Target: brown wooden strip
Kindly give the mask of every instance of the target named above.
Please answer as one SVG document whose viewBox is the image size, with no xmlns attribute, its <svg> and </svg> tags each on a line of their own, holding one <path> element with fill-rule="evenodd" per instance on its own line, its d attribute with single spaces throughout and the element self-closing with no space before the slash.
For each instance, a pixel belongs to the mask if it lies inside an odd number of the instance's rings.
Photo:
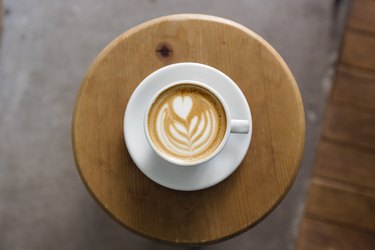
<svg viewBox="0 0 375 250">
<path fill-rule="evenodd" d="M 355 108 L 348 106 L 329 104 L 327 109 L 323 133 L 325 137 L 342 141 L 361 146 L 368 147 L 375 149 L 375 113 L 365 111 Z"/>
<path fill-rule="evenodd" d="M 317 178 L 315 177 L 310 187 L 310 191 L 306 209 L 307 214 L 310 214 L 331 221 L 344 224 L 350 227 L 359 228 L 370 231 L 375 232 L 375 192 L 369 193 L 366 191 L 359 189 L 355 189 L 351 186 L 343 185 L 337 182 L 328 181 L 327 179 Z"/>
<path fill-rule="evenodd" d="M 354 105 L 375 109 L 375 74 L 364 74 L 354 70 L 338 70 L 336 78 L 336 81 L 333 93 L 333 101 L 338 102 L 342 102 Z"/>
<path fill-rule="evenodd" d="M 314 220 L 308 218 L 304 218 L 301 224 L 300 234 L 298 239 L 297 246 L 296 250 L 322 250 L 326 249 L 349 250 L 357 249 L 366 250 L 370 250 L 374 249 L 375 243 L 375 239 L 374 235 L 364 232 L 354 230 L 336 225 L 325 222 Z"/>
<path fill-rule="evenodd" d="M 363 31 L 375 32 L 375 1 L 371 0 L 354 0 L 356 1 L 352 1 L 352 6 L 349 17 L 348 24 L 351 27 L 358 29 L 365 30 Z"/>
<path fill-rule="evenodd" d="M 340 60 L 342 64 L 336 73 L 336 79 L 331 98 L 327 108 L 323 131 L 323 138 L 320 143 L 308 200 L 305 207 L 305 214 L 301 224 L 300 233 L 297 245 L 297 250 L 344 249 L 374 249 L 375 243 L 375 125 L 375 0 L 353 0 L 348 22 L 348 28 L 344 36 Z"/>
<path fill-rule="evenodd" d="M 375 189 L 375 154 L 365 152 L 352 148 L 323 141 L 320 143 L 317 155 L 317 159 L 314 171 L 314 173 L 318 175 L 332 178 L 357 185 Z"/>
<path fill-rule="evenodd" d="M 345 35 L 343 44 L 343 48 L 341 58 L 341 62 L 351 65 L 368 69 L 375 70 L 375 36 L 370 36 L 360 33 L 348 30 Z"/>
</svg>

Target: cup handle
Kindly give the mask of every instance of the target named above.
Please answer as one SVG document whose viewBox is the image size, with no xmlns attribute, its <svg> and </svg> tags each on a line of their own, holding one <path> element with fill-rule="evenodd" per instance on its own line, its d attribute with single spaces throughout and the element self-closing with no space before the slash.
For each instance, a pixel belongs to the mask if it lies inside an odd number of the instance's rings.
<svg viewBox="0 0 375 250">
<path fill-rule="evenodd" d="M 231 122 L 231 130 L 230 132 L 232 133 L 245 134 L 249 133 L 250 126 L 249 121 L 245 120 L 240 120 L 232 119 Z"/>
</svg>

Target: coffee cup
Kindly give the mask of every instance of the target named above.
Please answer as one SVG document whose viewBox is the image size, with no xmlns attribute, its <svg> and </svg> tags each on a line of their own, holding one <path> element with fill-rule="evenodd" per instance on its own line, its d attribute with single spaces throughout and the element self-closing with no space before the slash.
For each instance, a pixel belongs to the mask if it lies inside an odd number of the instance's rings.
<svg viewBox="0 0 375 250">
<path fill-rule="evenodd" d="M 144 117 L 144 129 L 147 140 L 154 151 L 163 159 L 176 165 L 185 166 L 193 166 L 201 164 L 210 160 L 216 156 L 223 149 L 229 138 L 231 133 L 240 134 L 248 134 L 250 129 L 250 124 L 248 120 L 232 119 L 227 103 L 219 93 L 213 88 L 201 82 L 190 80 L 181 80 L 168 84 L 157 92 L 150 101 L 146 109 Z"/>
</svg>

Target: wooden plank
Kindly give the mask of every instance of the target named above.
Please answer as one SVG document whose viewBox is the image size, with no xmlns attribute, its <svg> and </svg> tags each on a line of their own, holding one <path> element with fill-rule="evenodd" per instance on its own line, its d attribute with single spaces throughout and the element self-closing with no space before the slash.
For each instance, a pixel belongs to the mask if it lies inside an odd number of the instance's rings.
<svg viewBox="0 0 375 250">
<path fill-rule="evenodd" d="M 355 108 L 348 106 L 341 105 L 341 106 L 334 104 L 329 104 L 326 112 L 326 116 L 324 124 L 323 134 L 325 137 L 342 141 L 360 146 L 368 147 L 374 149 L 375 149 L 375 113 L 365 111 Z"/>
<path fill-rule="evenodd" d="M 354 0 L 356 1 L 352 1 L 351 11 L 350 12 L 348 22 L 349 27 L 350 27 L 370 32 L 374 32 L 375 34 L 375 1 L 371 0 Z"/>
<path fill-rule="evenodd" d="M 375 74 L 364 74 L 357 70 L 340 69 L 337 73 L 336 80 L 332 97 L 334 102 L 341 102 L 364 107 L 369 108 L 375 109 Z"/>
<path fill-rule="evenodd" d="M 366 250 L 370 250 L 374 249 L 375 243 L 375 239 L 374 235 L 369 233 L 355 230 L 325 222 L 315 220 L 307 218 L 304 218 L 301 224 L 301 227 L 296 250 L 322 250 L 326 249 L 349 250 L 357 249 Z"/>
<path fill-rule="evenodd" d="M 348 30 L 345 35 L 343 44 L 343 48 L 341 56 L 341 60 L 343 63 L 372 70 L 375 70 L 375 36 L 369 36 L 362 33 L 355 32 L 350 30 Z"/>
<path fill-rule="evenodd" d="M 318 175 L 332 178 L 357 185 L 375 189 L 375 154 L 364 152 L 357 149 L 335 144 L 325 141 L 320 143 L 317 154 L 317 158 L 315 166 L 314 173 Z"/>
<path fill-rule="evenodd" d="M 305 210 L 305 214 L 301 224 L 300 233 L 297 244 L 297 250 L 345 249 L 374 249 L 375 245 L 375 141 L 375 72 L 375 1 L 369 0 L 353 0 L 349 16 L 348 27 L 344 36 L 340 60 L 342 64 L 336 73 L 336 78 L 331 98 L 327 108 L 323 130 L 323 138 L 319 145 L 313 180 L 310 186 L 310 191 Z"/>
<path fill-rule="evenodd" d="M 310 191 L 306 209 L 307 214 L 310 214 L 326 220 L 343 224 L 349 227 L 359 228 L 370 231 L 375 232 L 375 193 L 359 189 L 354 189 L 353 186 L 343 185 L 338 182 L 329 181 L 325 179 L 315 177 L 310 187 Z"/>
</svg>

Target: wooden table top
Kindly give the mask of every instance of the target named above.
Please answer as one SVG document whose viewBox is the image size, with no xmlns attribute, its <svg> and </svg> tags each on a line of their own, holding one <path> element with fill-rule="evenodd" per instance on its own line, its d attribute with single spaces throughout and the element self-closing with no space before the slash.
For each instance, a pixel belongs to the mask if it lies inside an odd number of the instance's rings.
<svg viewBox="0 0 375 250">
<path fill-rule="evenodd" d="M 88 190 L 99 204 L 117 221 L 130 230 L 145 237 L 167 243 L 187 245 L 209 244 L 230 238 L 252 227 L 269 214 L 287 193 L 298 171 L 304 146 L 305 130 L 304 112 L 301 97 L 296 83 L 286 64 L 275 50 L 259 36 L 245 27 L 229 20 L 211 16 L 191 14 L 182 14 L 162 17 L 142 24 L 122 34 L 108 45 L 97 57 L 86 74 L 77 98 L 73 119 L 72 130 L 73 149 L 78 170 Z M 240 87 L 247 99 L 252 111 L 253 121 L 253 136 L 249 151 L 238 169 L 227 179 L 211 188 L 191 192 L 175 191 L 156 184 L 141 173 L 130 158 L 125 145 L 123 135 L 123 121 L 124 111 L 130 96 L 138 84 L 150 73 L 166 65 L 186 61 L 203 63 L 217 68 L 233 79 Z"/>
</svg>

